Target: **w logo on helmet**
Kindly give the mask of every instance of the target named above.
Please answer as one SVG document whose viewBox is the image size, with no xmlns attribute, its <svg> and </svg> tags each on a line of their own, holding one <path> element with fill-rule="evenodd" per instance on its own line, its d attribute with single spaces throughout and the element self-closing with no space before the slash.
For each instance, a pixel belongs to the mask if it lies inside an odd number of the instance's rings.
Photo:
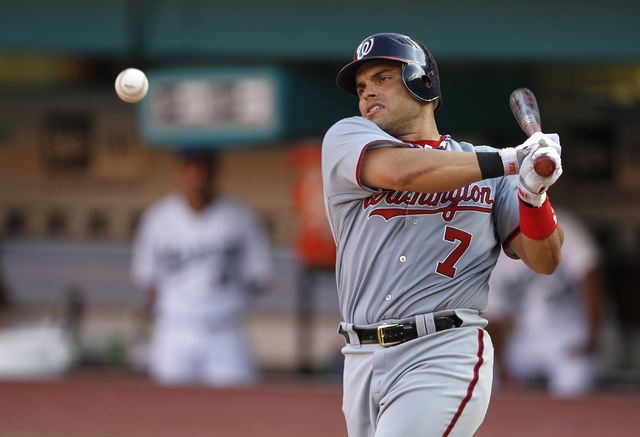
<svg viewBox="0 0 640 437">
<path fill-rule="evenodd" d="M 374 42 L 374 38 L 369 38 L 361 43 L 358 47 L 356 51 L 356 60 L 361 59 L 367 55 L 368 54 L 369 54 L 373 47 Z"/>
</svg>

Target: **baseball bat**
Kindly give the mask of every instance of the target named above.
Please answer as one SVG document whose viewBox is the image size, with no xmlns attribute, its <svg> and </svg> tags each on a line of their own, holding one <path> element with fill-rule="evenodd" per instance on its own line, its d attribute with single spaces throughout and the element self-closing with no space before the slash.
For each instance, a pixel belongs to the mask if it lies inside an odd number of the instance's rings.
<svg viewBox="0 0 640 437">
<path fill-rule="evenodd" d="M 535 96 L 528 88 L 518 88 L 510 95 L 510 106 L 513 113 L 520 126 L 528 137 L 541 130 L 540 114 Z M 540 156 L 534 163 L 534 169 L 539 176 L 550 176 L 555 170 L 555 162 L 549 156 Z M 540 146 L 546 146 L 543 139 Z"/>
</svg>

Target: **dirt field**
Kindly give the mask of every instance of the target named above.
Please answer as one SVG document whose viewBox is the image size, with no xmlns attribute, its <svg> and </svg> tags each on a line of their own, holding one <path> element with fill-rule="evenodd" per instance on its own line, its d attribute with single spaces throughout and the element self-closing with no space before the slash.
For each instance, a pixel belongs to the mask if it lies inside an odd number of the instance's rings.
<svg viewBox="0 0 640 437">
<path fill-rule="evenodd" d="M 264 383 L 253 388 L 224 390 L 193 387 L 166 388 L 152 384 L 142 377 L 105 375 L 73 377 L 54 381 L 0 381 L 0 436 L 40 437 L 44 436 L 71 437 L 105 436 L 114 437 L 190 437 L 211 436 L 230 437 L 347 436 L 341 411 L 341 388 L 339 384 L 307 381 L 285 381 Z M 603 393 L 573 400 L 553 400 L 541 393 L 504 390 L 494 394 L 485 422 L 475 436 L 480 437 L 518 436 L 570 437 L 637 436 L 640 428 L 640 393 Z"/>
</svg>

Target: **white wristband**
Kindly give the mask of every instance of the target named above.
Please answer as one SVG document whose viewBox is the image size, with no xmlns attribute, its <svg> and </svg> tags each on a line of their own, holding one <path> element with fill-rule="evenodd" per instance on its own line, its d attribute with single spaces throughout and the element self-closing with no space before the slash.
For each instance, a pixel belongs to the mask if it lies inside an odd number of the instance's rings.
<svg viewBox="0 0 640 437">
<path fill-rule="evenodd" d="M 510 175 L 518 174 L 520 166 L 518 162 L 517 155 L 517 150 L 514 148 L 504 148 L 499 151 L 503 164 L 504 168 L 504 172 L 505 176 Z"/>
<path fill-rule="evenodd" d="M 520 180 L 518 194 L 520 198 L 525 202 L 530 204 L 536 207 L 541 207 L 545 201 L 547 197 L 546 191 L 540 194 L 535 194 L 530 191 L 523 185 Z"/>
</svg>

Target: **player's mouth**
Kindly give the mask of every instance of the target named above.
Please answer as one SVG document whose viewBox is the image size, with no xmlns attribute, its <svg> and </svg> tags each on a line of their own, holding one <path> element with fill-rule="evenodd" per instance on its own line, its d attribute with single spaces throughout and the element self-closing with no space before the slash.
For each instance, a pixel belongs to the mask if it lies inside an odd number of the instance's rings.
<svg viewBox="0 0 640 437">
<path fill-rule="evenodd" d="M 373 115 L 383 109 L 383 106 L 378 104 L 374 104 L 367 108 L 366 112 L 365 117 L 369 117 Z"/>
</svg>

